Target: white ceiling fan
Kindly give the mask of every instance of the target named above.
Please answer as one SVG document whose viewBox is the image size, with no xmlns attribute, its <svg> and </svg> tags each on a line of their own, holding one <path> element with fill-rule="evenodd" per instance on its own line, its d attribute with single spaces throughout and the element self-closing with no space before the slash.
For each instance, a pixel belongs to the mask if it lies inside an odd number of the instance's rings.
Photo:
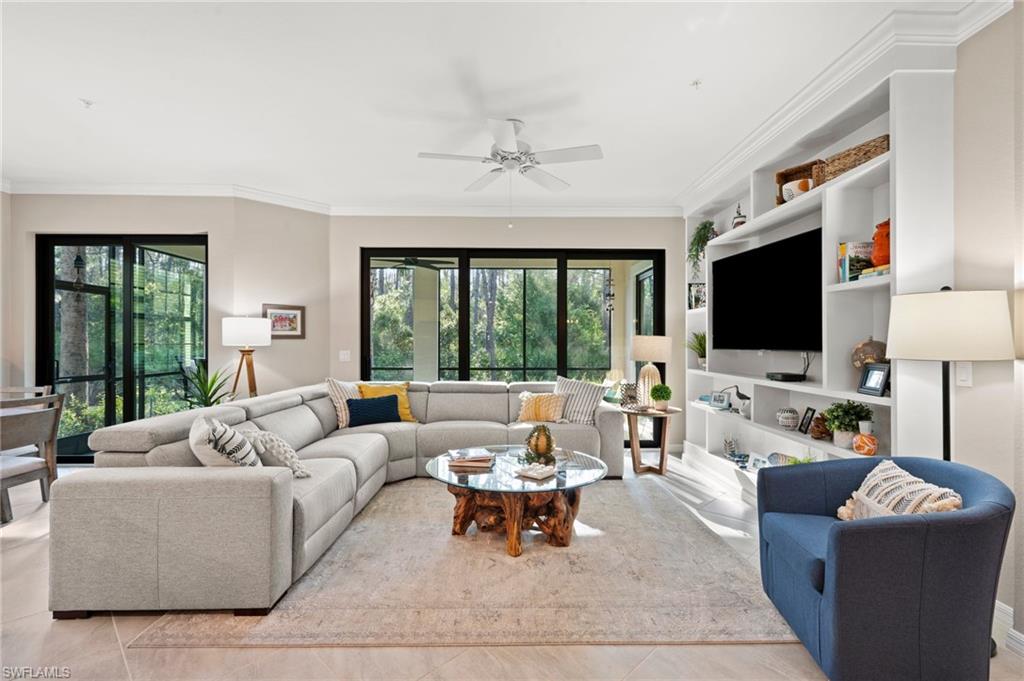
<svg viewBox="0 0 1024 681">
<path fill-rule="evenodd" d="M 488 119 L 489 130 L 494 140 L 488 156 L 477 156 L 422 152 L 418 153 L 419 158 L 462 161 L 467 161 L 497 166 L 465 188 L 466 192 L 476 192 L 488 186 L 505 173 L 517 173 L 550 191 L 561 191 L 571 186 L 567 182 L 541 169 L 540 165 L 603 159 L 603 152 L 598 144 L 541 151 L 533 151 L 530 145 L 517 137 L 524 127 L 523 121 L 516 119 Z"/>
</svg>

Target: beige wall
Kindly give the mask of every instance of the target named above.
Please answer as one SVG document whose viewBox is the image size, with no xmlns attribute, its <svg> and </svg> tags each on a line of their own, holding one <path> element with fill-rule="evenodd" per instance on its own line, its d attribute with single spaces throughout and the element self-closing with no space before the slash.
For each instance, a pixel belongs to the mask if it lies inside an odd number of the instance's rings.
<svg viewBox="0 0 1024 681">
<path fill-rule="evenodd" d="M 322 380 L 327 370 L 328 309 L 326 293 L 328 280 L 326 216 L 234 198 L 19 195 L 10 197 L 10 226 L 3 234 L 3 291 L 0 297 L 5 325 L 2 337 L 2 384 L 33 383 L 35 371 L 35 310 L 34 263 L 35 235 L 40 233 L 115 234 L 207 234 L 209 266 L 209 344 L 211 367 L 232 366 L 238 361 L 236 351 L 220 346 L 220 319 L 225 316 L 261 313 L 261 302 L 307 305 L 307 339 L 280 341 L 256 352 L 257 375 L 261 392 Z"/>
<path fill-rule="evenodd" d="M 360 351 L 359 286 L 360 247 L 545 248 L 665 249 L 666 253 L 666 332 L 676 340 L 673 360 L 669 365 L 667 381 L 678 394 L 685 394 L 685 350 L 683 342 L 686 303 L 682 265 L 685 261 L 683 220 L 679 218 L 516 218 L 513 229 L 507 229 L 508 219 L 456 217 L 332 217 L 330 234 L 330 302 L 331 306 L 330 369 L 332 375 L 350 379 L 358 379 Z M 670 443 L 681 445 L 683 438 L 683 419 L 673 419 Z M 339 350 L 350 350 L 352 360 L 343 364 L 337 359 Z M 625 292 L 625 287 L 617 287 L 617 311 Z"/>
<path fill-rule="evenodd" d="M 959 47 L 955 87 L 955 289 L 1013 289 L 1019 249 L 1015 247 L 1021 238 L 1021 224 L 1015 220 L 1014 203 L 1015 166 L 1013 141 L 1015 132 L 1014 89 L 1014 41 L 1015 24 L 1023 10 L 1019 7 L 984 29 Z M 1015 423 L 1024 407 L 1014 389 L 1014 362 L 974 362 L 973 367 L 973 387 L 955 387 L 954 401 L 954 459 L 989 472 L 1011 485 L 1017 468 L 1022 465 L 1020 451 L 1015 451 Z M 998 595 L 1000 602 L 1014 604 L 1016 568 L 1013 543 L 1021 541 L 1021 526 L 1018 522 L 1005 559 Z"/>
</svg>

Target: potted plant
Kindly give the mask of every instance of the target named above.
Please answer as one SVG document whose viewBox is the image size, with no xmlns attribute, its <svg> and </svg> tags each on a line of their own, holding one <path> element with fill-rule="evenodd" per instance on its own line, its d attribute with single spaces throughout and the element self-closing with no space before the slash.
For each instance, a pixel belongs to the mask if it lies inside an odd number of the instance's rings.
<svg viewBox="0 0 1024 681">
<path fill-rule="evenodd" d="M 699 366 L 702 370 L 706 370 L 706 356 L 707 336 L 706 332 L 693 332 L 690 339 L 687 343 L 687 348 L 694 352 L 697 356 Z"/>
<path fill-rule="evenodd" d="M 846 401 L 845 403 L 835 402 L 822 412 L 826 424 L 833 434 L 833 441 L 837 446 L 849 449 L 853 447 L 853 439 L 858 430 L 860 421 L 872 421 L 873 411 L 866 405 L 851 401 Z"/>
<path fill-rule="evenodd" d="M 655 384 L 650 391 L 650 397 L 654 402 L 656 408 L 660 411 L 667 411 L 668 405 L 668 401 L 671 399 L 672 391 L 670 387 L 664 384 Z"/>
<path fill-rule="evenodd" d="M 209 374 L 206 360 L 197 360 L 194 367 L 185 367 L 181 369 L 185 382 L 185 398 L 191 405 L 203 407 L 214 406 L 222 402 L 230 396 L 231 392 L 225 387 L 230 378 L 230 371 L 219 370 Z"/>
<path fill-rule="evenodd" d="M 701 262 L 703 258 L 706 246 L 709 241 L 718 235 L 714 228 L 714 222 L 710 220 L 705 220 L 698 224 L 691 236 L 689 244 L 687 257 L 692 269 L 693 275 L 697 278 L 700 274 Z"/>
</svg>

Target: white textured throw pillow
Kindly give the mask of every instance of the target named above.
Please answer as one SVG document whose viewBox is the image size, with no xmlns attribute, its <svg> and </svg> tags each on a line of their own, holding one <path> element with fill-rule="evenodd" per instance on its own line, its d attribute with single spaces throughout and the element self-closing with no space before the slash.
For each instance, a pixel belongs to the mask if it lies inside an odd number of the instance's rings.
<svg viewBox="0 0 1024 681">
<path fill-rule="evenodd" d="M 236 430 L 214 418 L 201 416 L 194 421 L 189 433 L 189 444 L 194 454 L 204 466 L 262 466 L 261 462 L 252 445 L 242 432 Z"/>
<path fill-rule="evenodd" d="M 294 478 L 306 478 L 312 475 L 297 456 L 295 451 L 281 436 L 269 431 L 252 431 L 244 433 L 245 437 L 252 443 L 260 459 L 265 466 L 281 466 L 291 468 Z"/>
<path fill-rule="evenodd" d="M 326 382 L 330 398 L 336 410 L 338 423 L 338 428 L 347 428 L 349 423 L 349 410 L 347 404 L 347 400 L 352 399 L 361 399 L 361 394 L 357 383 L 339 381 L 332 378 L 327 378 Z"/>
<path fill-rule="evenodd" d="M 568 395 L 563 414 L 563 418 L 569 422 L 587 425 L 593 425 L 595 421 L 594 413 L 607 390 L 605 386 L 588 382 L 570 379 L 558 376 L 555 390 L 555 394 L 563 394 Z"/>
<path fill-rule="evenodd" d="M 939 512 L 962 509 L 962 497 L 951 489 L 939 487 L 915 477 L 891 461 L 882 461 L 866 476 L 860 487 L 844 505 L 838 509 L 837 516 L 842 520 L 851 520 L 892 515 Z"/>
</svg>

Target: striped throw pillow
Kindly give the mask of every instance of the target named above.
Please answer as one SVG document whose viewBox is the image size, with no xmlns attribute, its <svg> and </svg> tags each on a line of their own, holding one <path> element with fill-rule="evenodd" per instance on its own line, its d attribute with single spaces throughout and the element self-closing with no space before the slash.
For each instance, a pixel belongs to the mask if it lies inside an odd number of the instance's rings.
<svg viewBox="0 0 1024 681">
<path fill-rule="evenodd" d="M 567 400 L 567 395 L 550 393 L 535 394 L 525 391 L 519 394 L 520 404 L 520 411 L 516 420 L 520 422 L 557 422 L 562 420 Z"/>
<path fill-rule="evenodd" d="M 563 415 L 568 422 L 590 425 L 595 424 L 595 411 L 606 391 L 605 386 L 558 376 L 555 390 L 555 394 L 566 395 L 567 399 Z"/>
<path fill-rule="evenodd" d="M 204 466 L 239 466 L 246 467 L 261 466 L 262 464 L 251 442 L 240 432 L 216 419 L 208 417 L 199 417 L 194 421 L 190 430 L 189 443 L 194 454 Z"/>
<path fill-rule="evenodd" d="M 327 378 L 326 382 L 330 398 L 336 410 L 339 429 L 348 428 L 350 417 L 347 404 L 347 400 L 352 399 L 358 399 L 361 397 L 358 384 L 351 382 L 344 382 L 331 378 Z"/>
<path fill-rule="evenodd" d="M 962 509 L 962 497 L 952 489 L 939 487 L 915 477 L 891 461 L 882 461 L 866 477 L 860 487 L 844 505 L 838 509 L 837 515 L 842 521 L 894 515 L 939 512 Z"/>
</svg>

